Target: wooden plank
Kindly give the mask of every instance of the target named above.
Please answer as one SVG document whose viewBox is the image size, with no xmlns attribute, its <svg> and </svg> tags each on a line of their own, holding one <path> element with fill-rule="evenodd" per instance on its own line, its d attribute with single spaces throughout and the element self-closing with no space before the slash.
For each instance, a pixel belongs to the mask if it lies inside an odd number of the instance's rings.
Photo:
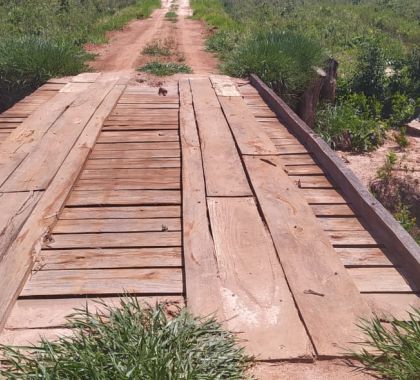
<svg viewBox="0 0 420 380">
<path fill-rule="evenodd" d="M 331 189 L 334 187 L 333 186 L 329 180 L 324 176 L 301 176 L 297 175 L 299 176 L 290 176 L 290 179 L 296 184 L 298 188 L 307 189 L 317 189 L 315 188 Z M 287 169 L 286 167 L 285 171 L 287 174 Z"/>
<path fill-rule="evenodd" d="M 370 309 L 361 297 L 358 290 L 337 255 L 315 216 L 303 197 L 297 192 L 287 175 L 281 168 L 281 160 L 276 157 L 269 158 L 276 166 L 267 163 L 259 158 L 247 156 L 244 160 L 249 176 L 275 245 L 285 274 L 293 295 L 319 357 L 338 356 L 343 355 L 343 347 L 349 347 L 349 343 L 357 341 L 360 333 L 356 326 L 358 319 L 370 316 Z"/>
<path fill-rule="evenodd" d="M 308 150 L 303 146 L 299 144 L 297 145 L 276 145 L 277 151 L 278 153 L 283 155 L 298 154 L 309 154 Z"/>
<path fill-rule="evenodd" d="M 290 166 L 291 165 L 287 166 L 287 173 L 290 175 L 321 175 L 325 174 L 324 172 L 319 166 L 315 165 L 306 165 Z"/>
<path fill-rule="evenodd" d="M 348 268 L 349 274 L 353 279 L 360 292 L 372 292 L 376 293 L 387 292 L 418 292 L 420 289 L 415 282 L 410 285 L 403 276 L 396 268 L 384 267 L 374 268 L 366 267 L 364 268 Z"/>
<path fill-rule="evenodd" d="M 75 298 L 33 299 L 22 299 L 17 301 L 7 322 L 6 328 L 12 329 L 23 328 L 32 329 L 61 327 L 65 325 L 67 321 L 66 317 L 74 312 L 75 309 L 83 309 L 87 306 L 90 311 L 95 312 L 96 310 L 103 311 L 102 303 L 114 307 L 120 307 L 120 297 L 103 297 L 101 298 Z M 152 296 L 150 297 L 136 297 L 141 304 L 154 306 L 157 303 L 164 303 L 171 305 L 183 307 L 183 298 L 179 296 Z"/>
<path fill-rule="evenodd" d="M 231 78 L 227 76 L 217 75 L 210 75 L 209 77 L 211 81 L 213 87 L 217 95 L 221 97 L 241 97 L 241 95 L 237 89 Z"/>
<path fill-rule="evenodd" d="M 376 315 L 382 319 L 382 320 L 389 321 L 395 318 L 399 320 L 408 320 L 409 316 L 408 313 L 413 311 L 413 308 L 420 309 L 420 294 L 389 293 L 371 293 L 362 295 L 367 301 Z"/>
<path fill-rule="evenodd" d="M 394 266 L 390 259 L 392 256 L 381 248 L 373 247 L 366 248 L 344 247 L 335 247 L 335 250 L 338 254 L 343 263 L 346 267 L 359 266 Z"/>
<path fill-rule="evenodd" d="M 270 237 L 263 224 L 253 198 L 208 198 L 208 206 L 217 259 L 223 290 L 223 305 L 227 320 L 226 324 L 231 331 L 241 331 L 241 337 L 246 340 L 247 351 L 261 360 L 275 360 L 311 356 L 310 342 L 295 306 Z"/>
<path fill-rule="evenodd" d="M 319 218 L 318 220 L 322 227 L 323 231 L 364 231 L 365 229 L 357 218 L 353 217 L 344 218 L 330 217 L 326 217 L 324 218 Z"/>
<path fill-rule="evenodd" d="M 111 179 L 113 178 L 106 179 L 93 179 L 79 180 L 74 189 L 84 191 L 91 191 L 104 190 L 108 191 L 113 190 L 171 190 L 180 189 L 180 179 L 175 179 L 167 178 L 160 176 L 154 179 Z"/>
<path fill-rule="evenodd" d="M 179 158 L 155 158 L 151 159 L 104 159 L 88 160 L 85 167 L 87 169 L 93 170 L 96 169 L 129 169 L 152 168 L 180 168 L 181 164 Z"/>
<path fill-rule="evenodd" d="M 399 262 L 411 272 L 412 278 L 420 281 L 420 247 L 414 240 L 383 206 L 369 192 L 360 181 L 332 150 L 329 145 L 318 136 L 270 89 L 256 76 L 252 74 L 251 82 L 270 107 L 287 125 L 296 135 L 314 154 L 319 162 L 340 187 L 343 192 L 358 214 L 363 215 L 369 227 L 378 237 L 382 243 L 391 250 L 399 253 Z"/>
<path fill-rule="evenodd" d="M 194 107 L 199 131 L 205 176 L 207 196 L 245 196 L 252 195 L 231 133 L 228 125 L 223 115 L 220 105 L 208 79 L 198 80 L 191 81 L 191 84 Z"/>
<path fill-rule="evenodd" d="M 120 150 L 124 151 L 131 150 L 175 150 L 179 149 L 179 142 L 150 142 L 134 143 L 125 142 L 121 143 L 97 143 L 94 149 L 94 152 L 102 150 L 110 150 L 115 151 Z"/>
<path fill-rule="evenodd" d="M 26 284 L 22 291 L 21 296 L 40 296 L 100 294 L 113 294 L 117 295 L 126 293 L 139 294 L 182 294 L 183 289 L 182 284 L 182 270 L 175 268 L 155 268 L 153 269 L 119 269 L 97 270 L 77 270 L 39 271 L 33 274 L 31 278 Z"/>
<path fill-rule="evenodd" d="M 47 329 L 29 329 L 7 330 L 3 331 L 0 335 L 0 344 L 16 346 L 25 346 L 37 344 L 42 340 L 40 339 L 46 339 L 50 341 L 54 340 L 60 337 L 68 336 L 72 334 L 72 330 L 67 328 L 51 329 L 45 328 Z"/>
<path fill-rule="evenodd" d="M 132 131 L 139 130 L 137 131 L 144 130 L 177 130 L 178 128 L 178 124 L 163 124 L 165 125 L 159 124 L 133 124 L 129 122 L 125 123 L 111 124 L 105 124 L 102 130 L 105 131 Z"/>
<path fill-rule="evenodd" d="M 60 213 L 59 218 L 64 220 L 77 219 L 113 219 L 120 218 L 124 219 L 133 218 L 177 218 L 181 216 L 180 206 L 138 206 L 128 207 L 120 206 L 118 207 L 80 207 L 64 208 L 62 212 Z"/>
<path fill-rule="evenodd" d="M 46 270 L 85 269 L 133 268 L 150 267 L 182 267 L 181 247 L 165 247 L 163 248 L 132 248 L 98 249 L 42 250 L 40 255 L 41 269 Z"/>
<path fill-rule="evenodd" d="M 351 246 L 355 245 L 355 246 L 359 245 L 366 246 L 378 246 L 379 244 L 375 238 L 371 236 L 369 232 L 365 230 L 348 231 L 344 231 L 334 230 L 336 231 L 327 230 L 326 232 L 329 237 L 332 244 L 336 246 Z"/>
<path fill-rule="evenodd" d="M 183 247 L 185 278 L 185 285 L 187 305 L 192 314 L 200 316 L 215 315 L 221 320 L 225 320 L 221 303 L 221 291 L 214 246 L 209 227 L 206 203 L 205 186 L 199 138 L 195 118 L 189 81 L 185 79 L 179 81 L 180 103 L 180 131 L 182 151 L 182 185 L 183 189 L 182 196 Z"/>
<path fill-rule="evenodd" d="M 65 248 L 86 248 L 141 247 L 158 247 L 181 246 L 181 237 L 179 232 L 131 232 L 129 233 L 107 233 L 59 234 L 50 235 L 48 241 L 44 243 L 44 248 L 60 249 Z"/>
<path fill-rule="evenodd" d="M 313 204 L 329 204 L 327 203 L 336 204 L 345 204 L 346 202 L 337 190 L 331 189 L 301 189 L 300 191 L 308 203 Z"/>
<path fill-rule="evenodd" d="M 180 175 L 180 170 L 177 168 L 156 168 L 154 169 L 101 169 L 93 170 L 85 169 L 82 173 L 80 177 L 82 179 L 135 179 L 152 180 L 156 180 L 159 178 L 171 179 L 172 180 L 179 179 Z"/>
<path fill-rule="evenodd" d="M 42 193 L 38 192 L 20 192 L 18 193 L 0 193 L 0 238 L 0 266 L 1 264 L 1 260 L 6 253 L 9 247 L 16 237 L 28 217 L 41 197 Z"/>
<path fill-rule="evenodd" d="M 116 80 L 111 80 L 108 76 L 104 75 L 103 79 L 97 82 L 73 103 L 45 134 L 38 144 L 36 149 L 29 153 L 25 159 L 20 165 L 18 170 L 13 173 L 2 186 L 2 191 L 22 191 L 41 190 L 46 188 L 55 175 L 71 149 L 89 122 L 100 126 L 111 110 L 113 105 L 110 105 L 104 102 L 105 106 L 101 106 L 101 104 L 114 87 Z M 107 99 L 112 99 L 115 105 L 116 98 L 112 95 Z M 54 157 L 53 161 L 50 157 Z"/>
<path fill-rule="evenodd" d="M 158 231 L 180 231 L 181 229 L 180 218 L 169 218 L 137 219 L 120 219 L 95 219 L 71 220 L 66 220 L 62 219 L 57 222 L 53 229 L 53 233 L 88 233 L 92 232 L 96 233 L 101 232 L 135 232 Z"/>
<path fill-rule="evenodd" d="M 100 191 L 76 190 L 71 193 L 66 206 L 83 206 L 106 205 L 150 205 L 162 204 L 166 205 L 175 204 L 180 204 L 180 192 L 177 190 L 114 190 Z"/>
<path fill-rule="evenodd" d="M 89 123 L 62 165 L 58 174 L 54 178 L 22 228 L 17 237 L 3 258 L 0 267 L 0 289 L 4 289 L 0 294 L 0 330 L 2 329 L 14 302 L 36 259 L 41 247 L 41 242 L 56 220 L 56 218 L 81 170 L 84 163 L 95 142 L 101 126 L 100 119 L 93 118 Z M 124 89 L 126 85 L 117 85 L 102 104 L 98 113 L 108 113 Z"/>
<path fill-rule="evenodd" d="M 319 217 L 329 217 L 327 216 L 344 217 L 355 216 L 355 215 L 353 211 L 348 204 L 324 204 L 326 205 L 312 204 L 314 205 L 310 205 L 315 215 Z"/>
<path fill-rule="evenodd" d="M 275 146 L 271 141 L 267 134 L 264 133 L 253 115 L 241 97 L 222 97 L 224 96 L 218 98 L 221 105 L 227 121 L 232 131 L 239 149 L 242 154 L 261 155 L 273 155 L 277 154 L 277 150 Z"/>
<path fill-rule="evenodd" d="M 176 158 L 180 157 L 180 149 L 162 150 L 155 150 L 128 150 L 127 151 L 121 150 L 94 150 L 89 157 L 91 159 L 108 159 L 106 158 L 115 159 L 124 159 L 155 158 Z"/>
<path fill-rule="evenodd" d="M 98 139 L 98 143 L 116 143 L 120 142 L 124 143 L 133 142 L 175 142 L 179 141 L 178 131 L 172 130 L 160 130 L 158 131 L 119 131 L 115 132 L 107 131 L 102 132 Z"/>
</svg>

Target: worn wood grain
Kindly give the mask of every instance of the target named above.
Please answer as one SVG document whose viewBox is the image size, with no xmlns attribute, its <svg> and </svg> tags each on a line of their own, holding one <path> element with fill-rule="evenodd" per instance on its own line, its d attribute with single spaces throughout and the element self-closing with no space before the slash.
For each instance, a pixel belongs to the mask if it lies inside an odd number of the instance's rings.
<svg viewBox="0 0 420 380">
<path fill-rule="evenodd" d="M 360 317 L 369 317 L 370 309 L 361 296 L 353 281 L 332 246 L 327 235 L 323 232 L 311 209 L 303 197 L 297 192 L 287 175 L 281 168 L 280 161 L 277 166 L 270 165 L 255 157 L 244 157 L 245 163 L 250 179 L 269 228 L 288 282 L 300 312 L 319 356 L 338 356 L 342 354 L 342 348 L 355 341 L 360 334 L 355 325 Z M 277 158 L 273 156 L 270 160 L 276 163 Z"/>
<path fill-rule="evenodd" d="M 311 357 L 310 342 L 299 316 L 276 254 L 272 241 L 261 220 L 255 203 L 252 198 L 208 198 L 208 206 L 220 275 L 223 289 L 223 305 L 227 319 L 226 323 L 230 330 L 241 332 L 241 337 L 245 339 L 248 352 L 256 356 L 261 360 L 275 360 L 299 357 Z"/>
</svg>

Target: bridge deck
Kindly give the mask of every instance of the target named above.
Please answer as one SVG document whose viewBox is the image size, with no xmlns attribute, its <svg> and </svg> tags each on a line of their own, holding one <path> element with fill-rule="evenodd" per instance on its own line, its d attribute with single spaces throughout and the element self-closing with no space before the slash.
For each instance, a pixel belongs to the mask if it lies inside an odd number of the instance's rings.
<svg viewBox="0 0 420 380">
<path fill-rule="evenodd" d="M 190 76 L 169 85 L 167 97 L 159 96 L 156 88 L 129 84 L 128 75 L 112 73 L 74 79 L 39 106 L 0 146 L 0 208 L 5 211 L 1 217 L 0 308 L 4 328 L 0 341 L 11 343 L 24 343 L 35 340 L 41 334 L 52 336 L 70 333 L 62 326 L 73 308 L 100 298 L 112 303 L 124 290 L 152 303 L 158 300 L 187 305 L 195 314 L 216 313 L 229 329 L 240 332 L 248 351 L 261 360 L 303 360 L 342 356 L 350 343 L 361 337 L 354 323 L 374 312 L 386 317 L 387 312 L 403 318 L 410 305 L 419 305 L 418 284 L 398 262 L 396 253 L 373 234 L 365 217 L 355 212 L 339 186 L 317 159 L 275 115 L 252 85 L 218 76 Z"/>
</svg>

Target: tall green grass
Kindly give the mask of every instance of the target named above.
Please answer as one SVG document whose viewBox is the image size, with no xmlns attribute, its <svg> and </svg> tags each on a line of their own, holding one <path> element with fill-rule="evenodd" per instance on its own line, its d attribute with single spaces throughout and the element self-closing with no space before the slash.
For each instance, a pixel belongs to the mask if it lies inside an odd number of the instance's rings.
<svg viewBox="0 0 420 380">
<path fill-rule="evenodd" d="M 326 55 L 319 43 L 302 35 L 287 31 L 273 30 L 261 30 L 240 41 L 232 52 L 228 56 L 223 66 L 224 71 L 232 76 L 243 77 L 252 73 L 256 74 L 265 82 L 290 103 L 294 103 L 309 84 L 315 75 L 314 67 L 323 66 Z"/>
<path fill-rule="evenodd" d="M 83 45 L 88 42 L 106 42 L 106 31 L 122 28 L 131 19 L 148 17 L 154 8 L 160 5 L 160 0 L 0 0 L 0 113 L 4 110 L 50 78 L 55 76 L 72 75 L 88 69 L 84 64 L 89 57 L 83 50 Z"/>
<path fill-rule="evenodd" d="M 101 380 L 151 379 L 155 380 L 220 379 L 236 380 L 249 378 L 246 372 L 251 360 L 238 345 L 238 340 L 234 334 L 224 330 L 218 322 L 211 318 L 203 319 L 194 317 L 185 310 L 179 310 L 168 317 L 164 305 L 149 307 L 140 306 L 137 299 L 121 299 L 121 305 L 117 308 L 103 305 L 99 307 L 100 311 L 78 310 L 69 320 L 69 326 L 75 331 L 73 336 L 61 338 L 54 342 L 44 340 L 37 346 L 22 350 L 11 347 L 2 347 L 2 356 L 8 358 L 0 370 L 3 379 L 34 379 Z"/>
</svg>

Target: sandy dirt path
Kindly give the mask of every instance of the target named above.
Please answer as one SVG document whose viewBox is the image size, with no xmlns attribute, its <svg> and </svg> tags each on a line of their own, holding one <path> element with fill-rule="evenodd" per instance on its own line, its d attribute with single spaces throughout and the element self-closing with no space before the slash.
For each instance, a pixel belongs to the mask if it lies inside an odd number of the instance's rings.
<svg viewBox="0 0 420 380">
<path fill-rule="evenodd" d="M 135 20 L 128 24 L 122 31 L 112 32 L 109 35 L 109 43 L 101 45 L 95 45 L 87 47 L 87 51 L 97 54 L 95 60 L 89 63 L 90 67 L 96 71 L 109 71 L 134 70 L 139 66 L 141 52 L 148 42 L 152 40 L 154 36 L 158 34 L 165 22 L 165 15 L 168 10 L 170 0 L 162 0 L 162 7 L 154 11 L 150 18 L 143 20 Z"/>
<path fill-rule="evenodd" d="M 142 54 L 143 48 L 152 41 L 166 41 L 170 40 L 175 57 L 182 57 L 182 61 L 193 69 L 193 73 L 200 74 L 217 73 L 218 60 L 215 56 L 205 50 L 206 29 L 203 23 L 189 18 L 193 14 L 188 0 L 179 0 L 177 13 L 179 19 L 174 23 L 165 19 L 165 15 L 169 10 L 172 0 L 162 0 L 162 5 L 160 9 L 155 10 L 150 18 L 143 20 L 136 20 L 131 22 L 121 31 L 115 31 L 108 34 L 109 40 L 108 44 L 87 46 L 86 50 L 97 55 L 95 59 L 88 64 L 95 71 L 107 71 L 134 70 L 145 63 L 153 59 Z"/>
</svg>

